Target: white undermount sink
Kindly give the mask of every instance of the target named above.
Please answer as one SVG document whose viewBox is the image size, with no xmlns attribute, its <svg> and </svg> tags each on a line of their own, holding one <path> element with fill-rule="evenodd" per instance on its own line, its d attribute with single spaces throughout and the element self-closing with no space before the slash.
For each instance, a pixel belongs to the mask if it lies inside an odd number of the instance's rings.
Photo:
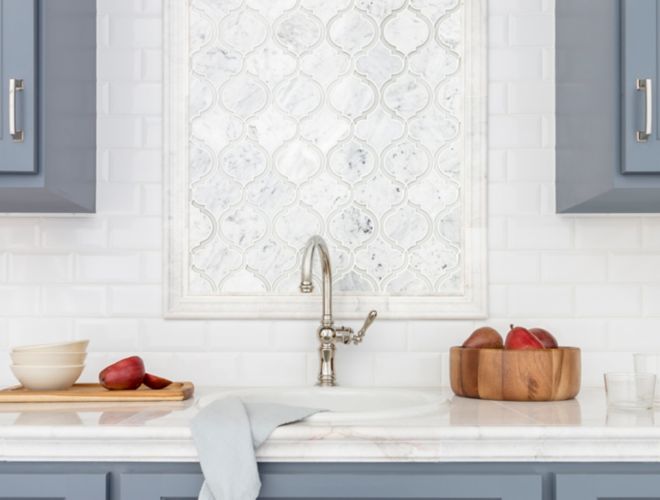
<svg viewBox="0 0 660 500">
<path fill-rule="evenodd" d="M 280 388 L 238 389 L 225 391 L 200 398 L 199 405 L 204 406 L 221 397 L 232 396 L 238 397 L 247 402 L 271 402 L 289 405 L 323 409 L 328 411 L 317 413 L 306 420 L 313 422 L 337 422 L 377 420 L 418 416 L 441 412 L 447 401 L 432 391 L 426 391 L 392 388 L 307 387 L 309 388 Z"/>
</svg>

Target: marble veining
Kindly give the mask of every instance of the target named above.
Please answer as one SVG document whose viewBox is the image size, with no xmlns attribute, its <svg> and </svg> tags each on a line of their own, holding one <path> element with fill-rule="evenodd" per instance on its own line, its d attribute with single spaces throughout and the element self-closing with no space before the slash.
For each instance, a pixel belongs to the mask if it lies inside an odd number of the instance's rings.
<svg viewBox="0 0 660 500">
<path fill-rule="evenodd" d="M 300 255 L 296 253 L 305 238 L 318 231 L 330 242 L 332 253 L 344 255 L 334 279 L 338 290 L 388 294 L 450 295 L 460 293 L 464 277 L 463 234 L 459 231 L 445 231 L 445 227 L 461 226 L 463 196 L 460 159 L 450 157 L 462 148 L 461 103 L 448 106 L 444 98 L 462 79 L 464 9 L 461 1 L 443 2 L 443 10 L 410 0 L 331 2 L 229 2 L 225 0 L 192 0 L 190 22 L 190 86 L 189 109 L 191 122 L 190 219 L 190 288 L 198 294 L 294 294 Z"/>
<path fill-rule="evenodd" d="M 485 144 L 485 2 L 468 3 L 463 0 L 332 0 L 190 0 L 184 7 L 171 0 L 165 36 L 169 39 L 169 105 L 166 122 L 169 178 L 169 282 L 167 312 L 189 316 L 245 317 L 252 309 L 257 317 L 311 317 L 315 297 L 300 297 L 297 286 L 302 247 L 311 234 L 319 233 L 328 241 L 335 265 L 334 276 L 338 314 L 360 316 L 363 302 L 379 309 L 382 317 L 476 317 L 485 311 L 485 225 L 484 218 Z"/>
<path fill-rule="evenodd" d="M 450 462 L 545 461 L 632 462 L 657 462 L 660 458 L 660 417 L 657 409 L 638 412 L 607 409 L 603 387 L 584 388 L 576 400 L 547 403 L 506 403 L 455 398 L 447 389 L 420 389 L 440 398 L 449 397 L 449 403 L 438 411 L 413 417 L 384 419 L 378 421 L 304 422 L 278 428 L 257 452 L 259 461 L 278 462 L 333 461 L 337 462 L 432 461 Z M 0 459 L 7 461 L 123 461 L 196 462 L 197 457 L 190 433 L 190 421 L 199 410 L 197 400 L 187 402 L 135 403 L 129 405 L 112 403 L 52 404 L 3 404 L 0 408 Z M 200 397 L 218 392 L 222 388 L 204 388 L 198 391 Z"/>
</svg>

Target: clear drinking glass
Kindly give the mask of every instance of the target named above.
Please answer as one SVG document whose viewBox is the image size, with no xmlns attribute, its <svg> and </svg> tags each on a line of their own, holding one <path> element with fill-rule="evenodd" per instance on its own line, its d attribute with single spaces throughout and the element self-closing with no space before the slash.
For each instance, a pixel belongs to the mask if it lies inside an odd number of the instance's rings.
<svg viewBox="0 0 660 500">
<path fill-rule="evenodd" d="M 656 375 L 656 381 L 660 374 L 660 354 L 637 353 L 633 355 L 634 361 L 634 368 L 636 373 L 650 373 Z M 656 383 L 655 396 L 655 402 L 660 404 L 660 384 Z"/>
<path fill-rule="evenodd" d="M 651 373 L 634 373 L 607 373 L 604 375 L 606 395 L 608 405 L 615 408 L 636 410 L 652 408 L 655 396 L 656 375 Z"/>
</svg>

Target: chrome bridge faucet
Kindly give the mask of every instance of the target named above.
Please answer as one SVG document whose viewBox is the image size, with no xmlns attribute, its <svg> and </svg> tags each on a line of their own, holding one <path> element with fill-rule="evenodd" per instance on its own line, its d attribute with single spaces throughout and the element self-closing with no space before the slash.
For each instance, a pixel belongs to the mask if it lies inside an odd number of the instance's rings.
<svg viewBox="0 0 660 500">
<path fill-rule="evenodd" d="M 334 365 L 335 347 L 336 342 L 340 341 L 344 344 L 352 343 L 356 345 L 361 343 L 367 330 L 377 317 L 377 313 L 374 309 L 369 313 L 363 325 L 356 334 L 351 328 L 341 326 L 335 328 L 332 313 L 332 272 L 328 249 L 325 240 L 316 234 L 309 239 L 304 249 L 300 289 L 302 293 L 309 293 L 313 292 L 312 273 L 312 264 L 315 251 L 318 251 L 323 274 L 322 287 L 322 314 L 321 323 L 317 331 L 320 343 L 319 353 L 320 357 L 320 368 L 317 386 L 336 386 L 336 381 Z"/>
</svg>

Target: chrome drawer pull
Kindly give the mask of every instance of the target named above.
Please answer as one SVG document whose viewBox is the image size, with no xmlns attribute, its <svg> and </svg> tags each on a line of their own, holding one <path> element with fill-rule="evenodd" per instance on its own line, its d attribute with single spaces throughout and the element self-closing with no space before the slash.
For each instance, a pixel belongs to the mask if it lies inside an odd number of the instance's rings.
<svg viewBox="0 0 660 500">
<path fill-rule="evenodd" d="M 24 134 L 23 130 L 17 130 L 16 117 L 16 92 L 24 90 L 23 80 L 11 78 L 9 81 L 9 104 L 8 109 L 9 113 L 9 132 L 14 142 L 23 142 L 24 138 Z"/>
<path fill-rule="evenodd" d="M 640 131 L 641 130 L 636 131 L 636 138 L 637 142 L 646 142 L 652 133 L 653 123 L 653 99 L 652 80 L 647 78 L 645 79 L 636 79 L 636 90 L 644 92 L 645 98 L 645 107 L 644 130 Z"/>
</svg>

